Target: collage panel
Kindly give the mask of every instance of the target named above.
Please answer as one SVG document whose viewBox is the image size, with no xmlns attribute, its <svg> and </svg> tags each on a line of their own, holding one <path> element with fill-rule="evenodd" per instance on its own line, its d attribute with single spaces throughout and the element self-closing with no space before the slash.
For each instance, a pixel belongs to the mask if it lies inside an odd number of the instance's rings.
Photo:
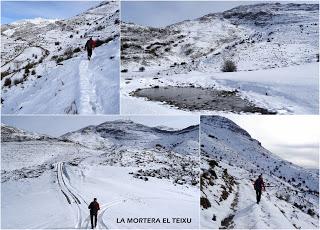
<svg viewBox="0 0 320 230">
<path fill-rule="evenodd" d="M 121 1 L 121 15 L 122 19 L 121 30 L 121 114 L 180 114 L 197 113 L 275 114 L 319 114 L 319 2 L 310 2 L 288 1 L 281 3 L 261 1 Z"/>
<path fill-rule="evenodd" d="M 120 109 L 119 100 L 120 39 L 120 1 L 107 1 L 103 2 L 89 1 L 2 1 L 1 50 L 1 78 L 2 86 L 1 105 L 3 114 L 119 114 Z"/>
<path fill-rule="evenodd" d="M 157 228 L 176 229 L 199 229 L 199 116 L 164 117 L 158 116 L 76 116 L 3 116 L 1 130 L 1 228 L 10 229 L 56 229 L 91 228 L 91 210 L 95 227 L 101 229 L 153 229 Z M 95 226 L 94 214 L 97 214 Z"/>
<path fill-rule="evenodd" d="M 188 1 L 144 1 L 128 0 L 92 1 L 88 0 L 18 1 L 1 1 L 1 229 L 232 229 L 319 229 L 319 148 L 320 144 L 319 87 L 319 1 Z"/>
<path fill-rule="evenodd" d="M 201 116 L 200 126 L 201 162 L 201 173 L 200 184 L 201 194 L 200 201 L 201 209 L 200 214 L 201 228 L 208 229 L 319 229 L 319 143 L 320 129 L 319 116 L 248 116 L 230 115 L 225 117 L 221 116 Z"/>
</svg>

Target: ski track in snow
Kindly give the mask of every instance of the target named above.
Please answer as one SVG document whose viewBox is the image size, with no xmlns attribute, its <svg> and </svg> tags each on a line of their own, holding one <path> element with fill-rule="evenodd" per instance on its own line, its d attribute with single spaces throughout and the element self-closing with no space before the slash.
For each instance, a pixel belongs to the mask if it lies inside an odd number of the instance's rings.
<svg viewBox="0 0 320 230">
<path fill-rule="evenodd" d="M 87 205 L 90 205 L 86 201 L 79 193 L 68 181 L 63 161 L 56 164 L 57 172 L 57 177 L 59 186 L 68 203 L 74 207 L 77 214 L 75 228 L 87 229 L 91 229 L 91 220 L 89 214 L 82 222 L 82 212 L 87 213 L 88 211 Z M 97 219 L 97 229 L 108 229 L 107 225 L 104 223 L 103 218 L 104 213 L 111 207 L 122 203 L 128 201 L 125 199 L 121 200 L 117 200 L 110 203 L 102 205 L 101 208 L 102 208 L 98 214 Z M 83 202 L 79 201 L 82 200 Z"/>
<path fill-rule="evenodd" d="M 80 98 L 80 113 L 83 114 L 90 114 L 101 113 L 102 110 L 100 105 L 99 105 L 97 101 L 97 97 L 95 89 L 95 87 L 92 82 L 92 80 L 94 76 L 90 70 L 90 61 L 88 60 L 82 60 L 79 65 L 79 70 Z"/>
<path fill-rule="evenodd" d="M 63 164 L 61 162 L 57 164 L 57 175 L 58 183 L 62 192 L 68 201 L 69 204 L 75 207 L 77 214 L 75 228 L 80 228 L 82 220 L 81 209 L 80 205 L 81 203 L 78 197 L 70 190 L 65 181 L 64 174 L 63 169 L 64 171 Z"/>
<path fill-rule="evenodd" d="M 125 200 L 116 200 L 118 201 L 114 201 L 109 204 L 105 204 L 101 206 L 102 209 L 100 210 L 98 215 L 97 218 L 97 228 L 102 229 L 108 229 L 107 225 L 104 223 L 103 218 L 104 213 L 111 207 L 122 203 L 127 201 Z M 90 215 L 88 215 L 86 219 L 84 221 L 82 225 L 83 228 L 90 229 L 90 224 L 91 226 L 90 219 Z"/>
</svg>

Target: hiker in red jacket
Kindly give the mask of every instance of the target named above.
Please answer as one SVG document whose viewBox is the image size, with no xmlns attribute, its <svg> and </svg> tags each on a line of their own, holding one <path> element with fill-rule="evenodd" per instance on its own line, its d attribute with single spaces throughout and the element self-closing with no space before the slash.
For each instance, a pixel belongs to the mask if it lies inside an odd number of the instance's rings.
<svg viewBox="0 0 320 230">
<path fill-rule="evenodd" d="M 88 207 L 90 210 L 91 226 L 93 230 L 97 225 L 97 218 L 98 210 L 100 210 L 100 207 L 98 201 L 97 203 L 97 198 L 94 198 L 94 199 L 90 204 Z M 93 219 L 93 218 L 95 218 L 94 222 Z"/>
<path fill-rule="evenodd" d="M 262 176 L 262 174 L 260 174 L 258 178 L 254 183 L 254 188 L 256 191 L 256 197 L 257 203 L 258 205 L 261 199 L 262 190 L 265 191 L 265 186 Z"/>
<path fill-rule="evenodd" d="M 88 59 L 89 60 L 90 60 L 92 55 L 92 51 L 95 47 L 96 42 L 92 39 L 92 37 L 86 42 L 85 47 L 86 51 L 87 49 Z"/>
</svg>

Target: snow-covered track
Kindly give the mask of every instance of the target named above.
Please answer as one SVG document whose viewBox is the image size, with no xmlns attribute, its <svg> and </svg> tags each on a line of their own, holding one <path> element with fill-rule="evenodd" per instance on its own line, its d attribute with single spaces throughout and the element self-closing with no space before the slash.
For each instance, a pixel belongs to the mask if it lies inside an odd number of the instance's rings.
<svg viewBox="0 0 320 230">
<path fill-rule="evenodd" d="M 77 214 L 75 228 L 80 228 L 81 226 L 82 221 L 81 208 L 80 206 L 81 202 L 79 198 L 70 190 L 65 181 L 64 176 L 63 169 L 64 171 L 64 164 L 63 162 L 59 162 L 56 166 L 57 166 L 57 175 L 58 183 L 62 192 L 67 199 L 69 204 L 75 207 Z"/>
<path fill-rule="evenodd" d="M 90 64 L 91 63 L 87 60 L 82 60 L 79 65 L 79 74 L 80 82 L 79 80 L 80 88 L 80 109 L 81 113 L 88 114 L 102 113 L 101 112 L 101 107 L 97 102 L 97 97 L 96 93 L 95 88 L 92 84 L 92 78 L 94 77 L 89 68 Z"/>
</svg>

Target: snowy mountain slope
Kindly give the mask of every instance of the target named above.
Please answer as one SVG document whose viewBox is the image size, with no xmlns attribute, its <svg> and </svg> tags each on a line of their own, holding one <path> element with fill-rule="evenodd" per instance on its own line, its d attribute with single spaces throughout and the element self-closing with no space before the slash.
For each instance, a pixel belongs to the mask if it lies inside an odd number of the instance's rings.
<svg viewBox="0 0 320 230">
<path fill-rule="evenodd" d="M 216 116 L 201 116 L 201 123 L 201 224 L 203 228 L 216 228 L 220 227 L 227 228 L 318 228 L 319 214 L 319 175 L 317 171 L 305 169 L 284 160 L 273 154 L 264 148 L 245 131 L 227 118 Z M 255 192 L 253 188 L 253 182 L 259 174 L 262 174 L 267 187 L 262 196 L 262 201 L 259 205 L 255 203 Z"/>
<path fill-rule="evenodd" d="M 197 19 L 184 21 L 162 28 L 154 28 L 127 23 L 122 23 L 121 28 L 122 33 L 121 54 L 122 67 L 121 80 L 121 95 L 122 113 L 130 114 L 138 111 L 145 114 L 189 113 L 236 113 L 225 109 L 206 109 L 202 111 L 172 106 L 171 102 L 164 93 L 162 100 L 156 101 L 146 97 L 133 96 L 133 92 L 143 89 L 172 86 L 177 87 L 198 87 L 202 89 L 236 91 L 238 96 L 251 102 L 257 106 L 279 114 L 318 114 L 319 75 L 318 50 L 319 42 L 319 4 L 289 4 L 265 3 L 254 5 L 240 6 L 224 12 L 209 14 Z M 225 60 L 232 60 L 237 68 L 237 72 L 222 72 L 221 68 Z"/>
<path fill-rule="evenodd" d="M 9 114 L 14 113 L 67 113 L 71 114 L 80 113 L 119 113 L 119 107 L 119 78 L 118 74 L 119 64 L 119 2 L 105 2 L 81 14 L 65 20 L 53 20 L 37 19 L 20 21 L 1 26 L 2 42 L 1 52 L 3 60 L 1 69 L 2 87 L 2 111 Z M 89 63 L 86 57 L 86 53 L 83 48 L 89 37 L 97 41 L 97 47 L 94 51 L 93 58 Z"/>
<path fill-rule="evenodd" d="M 32 140 L 36 140 L 55 139 L 45 135 L 40 135 L 35 133 L 27 132 L 23 130 L 9 126 L 5 125 L 6 124 L 1 124 L 1 142 L 15 142 Z"/>
<path fill-rule="evenodd" d="M 293 4 L 263 3 L 261 4 L 240 6 L 224 12 L 206 15 L 194 20 L 188 20 L 162 28 L 154 28 L 136 25 L 132 23 L 125 23 L 121 24 L 122 37 L 122 59 L 124 66 L 132 67 L 130 63 L 150 66 L 161 65 L 161 69 L 165 69 L 177 62 L 173 67 L 175 71 L 186 72 L 191 68 L 201 69 L 208 68 L 208 71 L 221 69 L 221 59 L 230 58 L 236 60 L 239 70 L 266 69 L 314 62 L 318 53 L 318 16 L 319 8 L 318 4 Z M 178 65 L 181 61 L 187 63 Z"/>
<path fill-rule="evenodd" d="M 156 128 L 152 128 L 139 124 L 137 124 L 131 121 L 119 120 L 118 121 L 106 122 L 97 126 L 89 126 L 74 132 L 63 135 L 62 138 L 88 146 L 100 149 L 108 146 L 126 148 L 129 146 L 135 146 L 135 148 L 140 149 L 156 148 L 177 152 L 181 154 L 192 155 L 198 155 L 198 126 L 192 126 L 182 130 L 169 131 Z"/>
<path fill-rule="evenodd" d="M 191 223 L 172 223 L 164 225 L 171 228 L 197 228 L 199 224 L 198 211 L 199 159 L 195 149 L 190 150 L 198 140 L 198 126 L 175 131 L 164 131 L 127 121 L 107 122 L 97 126 L 89 126 L 78 131 L 66 134 L 54 140 L 39 140 L 2 142 L 2 228 L 90 228 L 87 205 L 94 197 L 98 198 L 101 208 L 98 218 L 98 228 L 164 228 L 163 224 L 137 223 L 118 223 L 116 218 L 129 218 L 140 217 L 161 218 L 170 217 L 192 218 Z M 158 143 L 167 143 L 167 146 L 150 145 L 143 139 L 139 140 L 143 135 L 157 138 Z M 20 134 L 11 132 L 12 137 Z M 83 141 L 87 138 L 91 138 L 87 142 Z M 28 215 L 24 214 L 28 209 Z"/>
</svg>

